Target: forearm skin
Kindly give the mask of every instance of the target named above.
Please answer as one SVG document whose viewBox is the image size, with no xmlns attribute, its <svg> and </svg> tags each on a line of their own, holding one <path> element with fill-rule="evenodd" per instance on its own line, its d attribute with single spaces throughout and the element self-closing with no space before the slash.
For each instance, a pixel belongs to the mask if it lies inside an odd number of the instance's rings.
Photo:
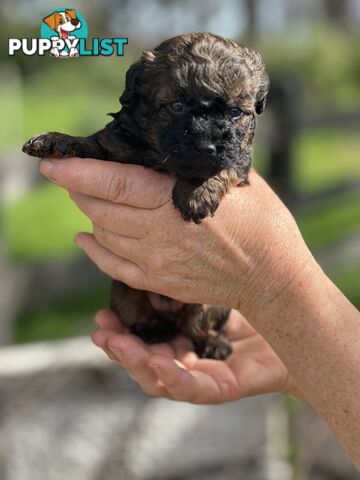
<svg viewBox="0 0 360 480">
<path fill-rule="evenodd" d="M 249 312 L 247 317 L 250 322 L 265 338 L 280 357 L 299 386 L 303 397 L 327 423 L 356 466 L 360 469 L 360 316 L 357 310 L 327 277 L 314 261 L 307 264 L 296 276 L 286 290 L 265 308 Z"/>
</svg>

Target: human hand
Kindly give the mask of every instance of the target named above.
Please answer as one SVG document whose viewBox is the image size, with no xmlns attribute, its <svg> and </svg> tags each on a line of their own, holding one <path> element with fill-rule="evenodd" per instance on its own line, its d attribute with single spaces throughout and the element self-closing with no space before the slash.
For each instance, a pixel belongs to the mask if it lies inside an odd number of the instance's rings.
<svg viewBox="0 0 360 480">
<path fill-rule="evenodd" d="M 236 308 L 252 320 L 253 313 L 261 311 L 291 285 L 294 278 L 312 258 L 290 213 L 265 182 L 253 171 L 250 175 L 250 186 L 232 189 L 221 202 L 214 217 L 205 219 L 200 226 L 183 220 L 172 204 L 171 194 L 174 183 L 173 178 L 139 166 L 90 159 L 68 158 L 40 163 L 40 171 L 70 192 L 71 197 L 79 207 L 93 222 L 93 234 L 81 234 L 77 236 L 77 243 L 100 268 L 111 276 L 135 288 L 153 291 L 185 302 L 216 304 Z"/>
<path fill-rule="evenodd" d="M 93 341 L 114 361 L 129 372 L 133 378 L 148 395 L 199 404 L 218 404 L 246 397 L 273 392 L 281 392 L 300 396 L 300 392 L 284 365 L 261 335 L 247 323 L 244 317 L 233 310 L 225 327 L 234 352 L 224 361 L 201 359 L 194 353 L 191 341 L 184 337 L 178 337 L 170 343 L 146 344 L 137 337 L 129 333 L 110 309 L 98 312 L 96 319 L 99 329 L 93 336 Z"/>
<path fill-rule="evenodd" d="M 171 196 L 174 181 L 170 177 L 136 166 L 85 159 L 71 158 L 49 162 L 50 169 L 41 161 L 40 171 L 70 191 L 74 200 L 93 222 L 94 233 L 80 235 L 79 244 L 94 262 L 107 273 L 134 287 L 161 293 L 182 301 L 223 305 L 240 310 L 260 334 L 232 336 L 234 352 L 223 362 L 195 358 L 189 344 L 178 338 L 172 344 L 144 345 L 139 339 L 125 333 L 110 312 L 97 316 L 101 329 L 94 336 L 94 341 L 105 349 L 116 347 L 108 354 L 125 366 L 148 393 L 199 403 L 216 403 L 265 392 L 284 391 L 303 396 L 328 424 L 358 467 L 360 463 L 359 451 L 360 411 L 358 397 L 360 323 L 358 312 L 329 280 L 309 252 L 291 215 L 265 182 L 253 171 L 250 176 L 250 187 L 234 188 L 222 201 L 214 217 L 205 219 L 200 226 L 184 222 L 173 206 Z"/>
</svg>

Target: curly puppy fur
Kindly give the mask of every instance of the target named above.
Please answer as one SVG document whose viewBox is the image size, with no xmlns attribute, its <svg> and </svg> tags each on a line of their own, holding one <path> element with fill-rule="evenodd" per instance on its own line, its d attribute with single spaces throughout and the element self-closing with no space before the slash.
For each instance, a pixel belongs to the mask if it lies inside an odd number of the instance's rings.
<svg viewBox="0 0 360 480">
<path fill-rule="evenodd" d="M 247 184 L 251 161 L 251 151 L 255 125 L 255 114 L 264 111 L 269 85 L 269 79 L 260 56 L 256 51 L 210 33 L 195 33 L 175 37 L 165 41 L 153 50 L 144 52 L 139 60 L 130 67 L 127 73 L 125 90 L 120 99 L 122 108 L 104 129 L 88 137 L 76 137 L 54 132 L 35 136 L 24 145 L 23 151 L 32 156 L 62 158 L 73 156 L 88 157 L 143 165 L 177 177 L 173 192 L 173 203 L 184 219 L 199 223 L 209 215 L 214 215 L 221 199 L 232 186 Z M 130 330 L 148 342 L 167 341 L 181 332 L 192 339 L 199 355 L 212 358 L 226 358 L 232 350 L 222 331 L 229 311 L 221 308 L 186 304 L 158 295 L 132 289 L 117 281 L 113 281 L 111 306 Z"/>
</svg>

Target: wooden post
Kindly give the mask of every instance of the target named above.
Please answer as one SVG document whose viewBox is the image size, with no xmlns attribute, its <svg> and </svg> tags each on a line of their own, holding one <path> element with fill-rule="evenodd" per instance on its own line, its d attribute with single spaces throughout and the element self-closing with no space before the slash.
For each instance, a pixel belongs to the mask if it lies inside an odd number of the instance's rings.
<svg viewBox="0 0 360 480">
<path fill-rule="evenodd" d="M 344 30 L 347 26 L 349 17 L 349 0 L 324 0 L 324 7 L 326 15 L 331 22 L 336 26 Z"/>
<path fill-rule="evenodd" d="M 290 72 L 282 72 L 277 78 L 273 76 L 271 84 L 269 103 L 269 107 L 272 115 L 272 132 L 269 147 L 269 163 L 268 178 L 270 183 L 285 201 L 292 200 L 295 196 L 293 177 L 293 149 L 296 136 L 298 132 L 299 123 L 297 103 L 300 91 L 299 83 L 296 77 Z"/>
<path fill-rule="evenodd" d="M 257 35 L 257 0 L 244 0 L 244 5 L 246 10 L 247 16 L 247 26 L 245 36 L 247 43 L 252 44 L 255 42 Z"/>
</svg>

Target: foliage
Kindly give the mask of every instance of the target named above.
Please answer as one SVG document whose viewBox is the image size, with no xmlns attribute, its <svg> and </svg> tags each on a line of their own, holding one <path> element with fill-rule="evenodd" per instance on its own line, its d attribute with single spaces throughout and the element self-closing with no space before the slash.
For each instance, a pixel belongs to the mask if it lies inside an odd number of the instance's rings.
<svg viewBox="0 0 360 480">
<path fill-rule="evenodd" d="M 352 303 L 360 310 L 360 291 L 359 287 L 360 269 L 360 264 L 357 264 L 350 267 L 342 268 L 336 273 L 332 279 L 337 286 Z"/>
<path fill-rule="evenodd" d="M 306 131 L 298 136 L 295 143 L 294 174 L 297 187 L 302 193 L 307 193 L 333 186 L 348 180 L 360 179 L 360 164 L 359 160 L 360 142 L 360 137 L 359 132 L 353 128 L 345 130 L 333 129 L 324 130 L 320 129 L 313 131 Z"/>
<path fill-rule="evenodd" d="M 332 244 L 346 236 L 355 233 L 360 233 L 360 208 L 359 195 L 352 193 L 343 195 L 334 199 L 322 201 L 317 204 L 307 208 L 300 214 L 298 220 L 301 232 L 305 240 L 314 250 Z"/>
<path fill-rule="evenodd" d="M 343 111 L 353 111 L 360 106 L 360 86 L 359 82 L 360 58 L 359 52 L 360 48 L 360 34 L 350 36 L 338 30 L 319 24 L 317 28 L 312 25 L 311 30 L 306 28 L 288 35 L 285 42 L 283 36 L 273 37 L 258 45 L 270 74 L 270 78 L 277 78 L 285 75 L 298 81 L 301 86 L 303 100 L 302 107 L 305 111 L 309 110 L 313 111 L 324 109 L 332 111 L 338 110 Z"/>
</svg>

